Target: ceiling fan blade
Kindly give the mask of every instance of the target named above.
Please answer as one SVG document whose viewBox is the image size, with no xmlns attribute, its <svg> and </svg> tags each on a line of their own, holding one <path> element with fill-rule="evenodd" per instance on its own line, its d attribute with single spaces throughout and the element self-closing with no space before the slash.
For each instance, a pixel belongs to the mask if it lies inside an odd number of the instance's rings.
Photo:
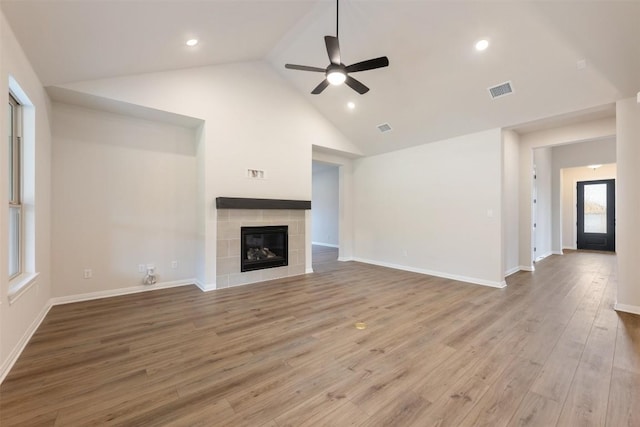
<svg viewBox="0 0 640 427">
<path fill-rule="evenodd" d="M 306 71 L 319 72 L 325 72 L 326 70 L 322 68 L 309 66 L 290 64 L 285 64 L 285 68 L 289 69 Z"/>
<path fill-rule="evenodd" d="M 312 94 L 319 94 L 327 88 L 329 84 L 328 80 L 324 79 L 311 93 Z"/>
<path fill-rule="evenodd" d="M 360 62 L 347 66 L 345 70 L 347 73 L 354 72 L 364 71 L 379 68 L 385 67 L 389 65 L 389 59 L 385 56 Z"/>
<path fill-rule="evenodd" d="M 337 65 L 341 65 L 340 53 L 339 42 L 337 37 L 329 36 L 325 36 L 325 42 L 328 55 L 331 63 Z"/>
<path fill-rule="evenodd" d="M 345 81 L 345 85 L 346 84 L 357 92 L 362 95 L 363 94 L 369 91 L 369 88 L 367 87 L 359 81 L 355 79 L 350 76 L 347 76 Z"/>
</svg>

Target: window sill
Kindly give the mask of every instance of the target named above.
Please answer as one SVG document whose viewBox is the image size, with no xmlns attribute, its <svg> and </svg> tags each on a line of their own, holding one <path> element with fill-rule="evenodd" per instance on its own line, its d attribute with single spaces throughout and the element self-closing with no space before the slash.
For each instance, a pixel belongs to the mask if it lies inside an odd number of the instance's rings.
<svg viewBox="0 0 640 427">
<path fill-rule="evenodd" d="M 9 284 L 8 300 L 10 305 L 17 301 L 21 296 L 35 284 L 38 277 L 40 273 L 23 273 L 10 281 Z"/>
</svg>

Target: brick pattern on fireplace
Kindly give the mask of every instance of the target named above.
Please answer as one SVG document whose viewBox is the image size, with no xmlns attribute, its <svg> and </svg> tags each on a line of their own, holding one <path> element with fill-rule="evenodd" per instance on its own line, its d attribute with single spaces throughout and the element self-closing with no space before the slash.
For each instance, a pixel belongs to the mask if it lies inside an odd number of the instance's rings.
<svg viewBox="0 0 640 427">
<path fill-rule="evenodd" d="M 257 209 L 217 209 L 217 250 L 216 254 L 217 270 L 216 286 L 218 289 L 292 276 L 305 274 L 305 210 Z M 265 226 L 268 225 L 287 225 L 289 234 L 288 266 L 245 272 L 240 272 L 240 227 L 245 226 Z"/>
</svg>

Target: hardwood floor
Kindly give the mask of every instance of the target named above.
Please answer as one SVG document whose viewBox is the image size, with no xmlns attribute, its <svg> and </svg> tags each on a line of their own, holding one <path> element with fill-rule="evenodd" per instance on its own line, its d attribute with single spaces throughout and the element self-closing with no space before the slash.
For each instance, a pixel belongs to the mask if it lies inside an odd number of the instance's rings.
<svg viewBox="0 0 640 427">
<path fill-rule="evenodd" d="M 318 264 L 315 274 L 205 293 L 194 287 L 183 287 L 53 307 L 0 389 L 0 426 L 164 425 L 245 426 L 484 426 L 640 426 L 640 317 L 612 311 L 616 287 L 615 256 L 598 253 L 574 252 L 539 262 L 535 273 L 520 272 L 509 277 L 507 289 L 496 289 L 357 263 L 326 260 Z M 366 322 L 367 329 L 355 329 L 355 322 Z"/>
</svg>

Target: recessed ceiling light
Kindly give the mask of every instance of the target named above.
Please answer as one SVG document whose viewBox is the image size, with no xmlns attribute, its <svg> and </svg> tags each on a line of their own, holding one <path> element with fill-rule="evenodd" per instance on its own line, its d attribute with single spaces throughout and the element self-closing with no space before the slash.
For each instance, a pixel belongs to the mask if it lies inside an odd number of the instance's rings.
<svg viewBox="0 0 640 427">
<path fill-rule="evenodd" d="M 197 40 L 199 39 L 190 39 L 186 41 L 186 45 L 190 47 L 193 47 L 197 45 L 199 41 Z"/>
<path fill-rule="evenodd" d="M 603 165 L 599 164 L 591 164 L 593 165 L 588 165 L 587 167 L 592 169 L 594 170 L 601 167 Z"/>
<path fill-rule="evenodd" d="M 351 110 L 355 109 L 355 103 L 353 102 L 348 102 L 347 105 L 347 107 Z"/>
<path fill-rule="evenodd" d="M 475 49 L 479 51 L 483 51 L 487 49 L 489 45 L 489 44 L 488 40 L 484 39 L 477 41 L 475 45 Z"/>
</svg>

